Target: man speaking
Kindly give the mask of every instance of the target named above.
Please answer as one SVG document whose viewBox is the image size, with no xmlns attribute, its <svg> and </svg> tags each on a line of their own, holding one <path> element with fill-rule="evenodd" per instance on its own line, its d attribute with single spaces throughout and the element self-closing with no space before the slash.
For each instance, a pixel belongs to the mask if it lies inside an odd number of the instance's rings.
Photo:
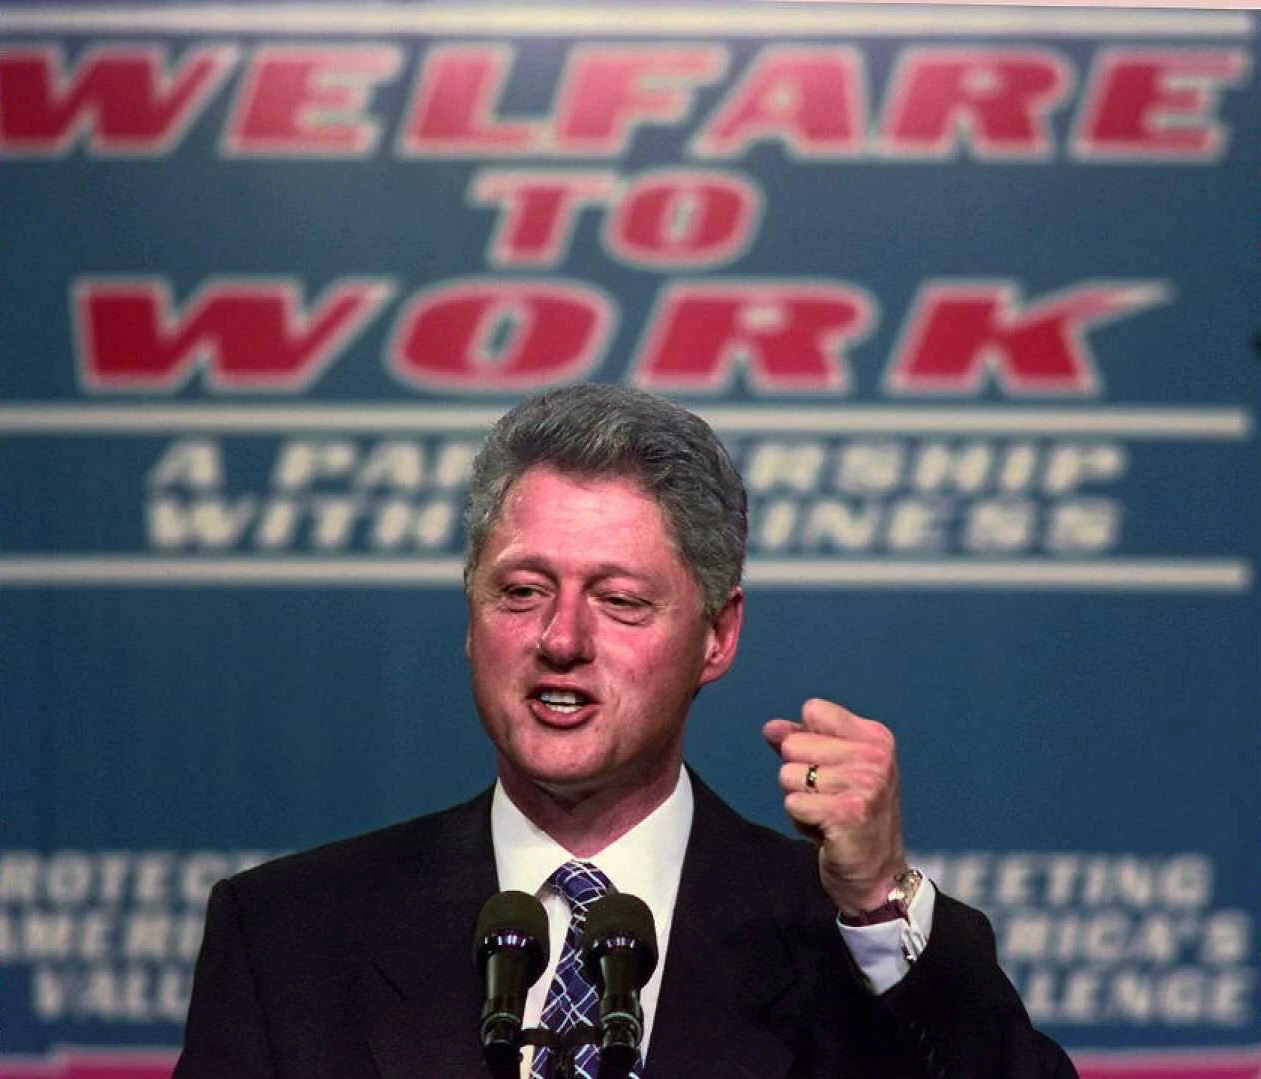
<svg viewBox="0 0 1261 1079">
<path fill-rule="evenodd" d="M 464 805 L 262 866 L 217 885 L 211 896 L 177 1079 L 436 1079 L 486 1075 L 478 1026 L 487 992 L 470 954 L 483 903 L 505 890 L 541 899 L 547 941 L 544 972 L 525 994 L 520 1019 L 526 1031 L 546 1031 L 522 1048 L 522 1076 L 599 1075 L 600 978 L 582 942 L 586 918 L 609 893 L 642 898 L 655 922 L 658 963 L 638 995 L 643 1024 L 632 1074 L 641 1077 L 963 1077 L 1068 1077 L 1075 1074 L 1064 1052 L 1032 1028 L 1017 995 L 997 966 L 992 935 L 982 915 L 938 893 L 904 858 L 894 740 L 888 729 L 825 700 L 807 700 L 796 719 L 771 719 L 761 732 L 778 757 L 785 809 L 809 843 L 789 839 L 737 817 L 683 762 L 684 729 L 691 702 L 701 687 L 722 677 L 735 660 L 744 613 L 741 583 L 747 520 L 744 485 L 724 449 L 706 423 L 680 407 L 631 388 L 583 384 L 527 400 L 498 421 L 476 461 L 466 507 L 467 652 L 477 713 L 498 754 L 495 786 Z"/>
</svg>

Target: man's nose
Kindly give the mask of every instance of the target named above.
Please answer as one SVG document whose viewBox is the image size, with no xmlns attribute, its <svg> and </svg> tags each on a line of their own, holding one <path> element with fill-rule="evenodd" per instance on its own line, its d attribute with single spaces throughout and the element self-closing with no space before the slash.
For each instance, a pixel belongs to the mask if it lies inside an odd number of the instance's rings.
<svg viewBox="0 0 1261 1079">
<path fill-rule="evenodd" d="M 590 613 L 582 596 L 558 596 L 540 633 L 537 648 L 540 656 L 553 665 L 567 667 L 578 663 L 590 661 L 593 657 L 593 642 L 590 623 Z"/>
</svg>

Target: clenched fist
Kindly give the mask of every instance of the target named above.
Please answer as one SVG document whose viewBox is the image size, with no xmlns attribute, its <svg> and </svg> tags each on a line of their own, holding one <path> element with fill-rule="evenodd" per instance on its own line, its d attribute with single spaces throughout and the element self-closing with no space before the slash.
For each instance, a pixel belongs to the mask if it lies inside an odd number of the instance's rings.
<svg viewBox="0 0 1261 1079">
<path fill-rule="evenodd" d="M 898 873 L 907 868 L 901 830 L 899 787 L 894 737 L 889 729 L 824 699 L 809 699 L 803 704 L 800 722 L 772 718 L 763 728 L 763 737 L 781 758 L 780 786 L 786 793 L 785 808 L 798 829 L 817 845 L 821 883 L 841 913 L 850 916 L 883 905 Z M 807 785 L 807 774 L 813 765 L 813 787 Z"/>
</svg>

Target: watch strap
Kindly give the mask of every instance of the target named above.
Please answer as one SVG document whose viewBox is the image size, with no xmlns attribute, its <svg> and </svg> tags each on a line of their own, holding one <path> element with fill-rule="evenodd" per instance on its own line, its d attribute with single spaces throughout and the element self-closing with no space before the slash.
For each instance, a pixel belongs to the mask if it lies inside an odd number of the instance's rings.
<svg viewBox="0 0 1261 1079">
<path fill-rule="evenodd" d="M 924 878 L 918 869 L 909 868 L 897 875 L 884 903 L 874 908 L 854 914 L 839 913 L 839 917 L 842 924 L 853 927 L 867 926 L 886 923 L 901 919 L 909 921 L 909 908 Z"/>
</svg>

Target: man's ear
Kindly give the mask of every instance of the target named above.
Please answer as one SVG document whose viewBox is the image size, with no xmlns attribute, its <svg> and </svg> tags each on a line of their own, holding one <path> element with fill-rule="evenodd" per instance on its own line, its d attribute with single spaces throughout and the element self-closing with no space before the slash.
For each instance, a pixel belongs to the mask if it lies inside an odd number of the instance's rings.
<svg viewBox="0 0 1261 1079">
<path fill-rule="evenodd" d="M 705 657 L 698 686 L 714 682 L 728 671 L 735 660 L 743 621 L 744 607 L 744 592 L 739 586 L 733 588 L 723 606 L 710 620 Z"/>
</svg>

